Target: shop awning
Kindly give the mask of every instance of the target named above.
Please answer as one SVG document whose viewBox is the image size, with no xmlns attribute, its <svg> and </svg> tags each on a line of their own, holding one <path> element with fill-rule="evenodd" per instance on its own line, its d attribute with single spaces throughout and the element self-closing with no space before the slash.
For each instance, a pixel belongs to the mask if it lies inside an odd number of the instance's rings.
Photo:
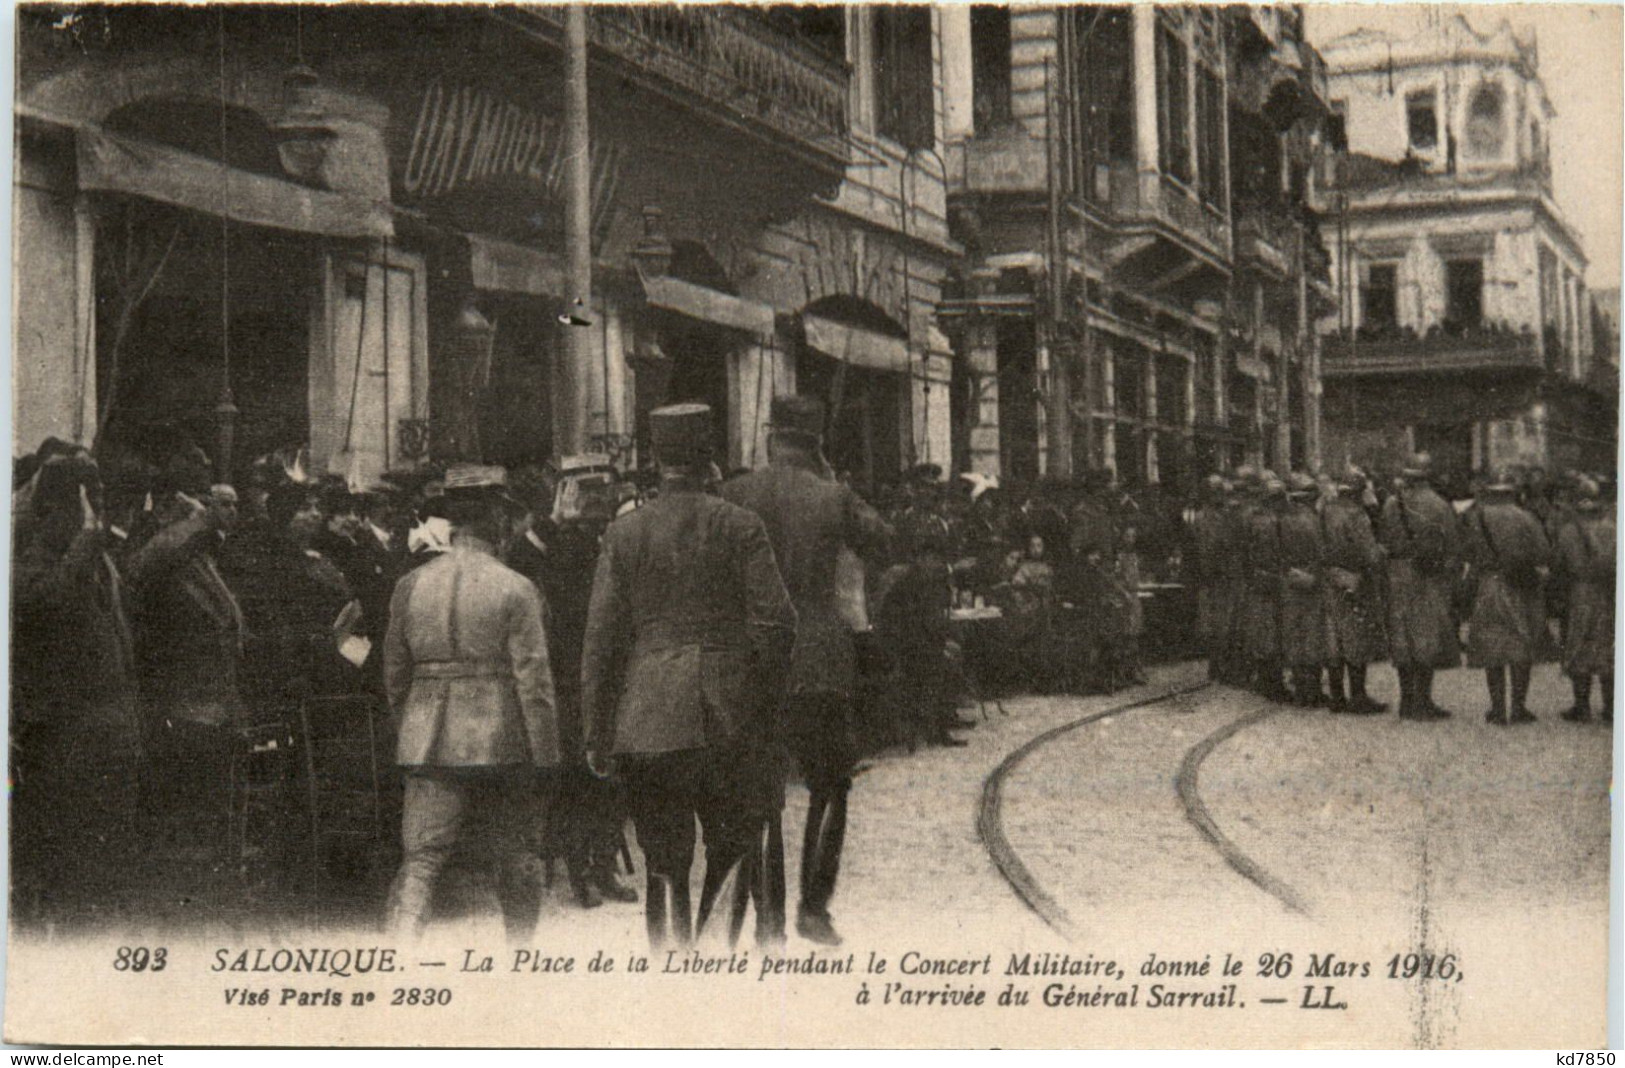
<svg viewBox="0 0 1625 1068">
<path fill-rule="evenodd" d="M 907 342 L 903 339 L 805 312 L 802 317 L 807 343 L 813 349 L 852 365 L 880 371 L 907 373 L 911 369 Z"/>
<path fill-rule="evenodd" d="M 343 238 L 376 238 L 393 236 L 393 223 L 388 207 L 223 165 L 215 161 L 163 145 L 113 134 L 92 125 L 75 125 L 78 184 L 83 190 L 128 194 L 251 225 Z"/>
<path fill-rule="evenodd" d="M 649 305 L 677 312 L 694 319 L 742 331 L 755 336 L 766 337 L 773 335 L 775 322 L 774 310 L 770 305 L 742 298 L 700 285 L 669 277 L 644 277 L 640 276 L 646 301 Z"/>
<path fill-rule="evenodd" d="M 471 277 L 473 288 L 484 291 L 562 297 L 566 292 L 565 270 L 560 257 L 520 245 L 475 234 L 468 234 Z"/>
</svg>

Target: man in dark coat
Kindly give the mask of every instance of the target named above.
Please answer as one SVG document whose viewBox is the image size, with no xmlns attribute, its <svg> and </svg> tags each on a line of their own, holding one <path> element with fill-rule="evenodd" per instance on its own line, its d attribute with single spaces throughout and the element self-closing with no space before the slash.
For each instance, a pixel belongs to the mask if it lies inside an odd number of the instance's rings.
<svg viewBox="0 0 1625 1068">
<path fill-rule="evenodd" d="M 133 823 L 142 746 L 134 699 L 131 636 L 125 613 L 126 592 L 96 508 L 101 493 L 97 467 L 88 456 L 69 453 L 44 462 L 28 505 L 32 516 L 28 543 L 17 547 L 14 575 L 11 748 L 13 897 L 29 920 L 37 903 L 49 919 L 84 922 L 119 908 L 139 857 Z"/>
<path fill-rule="evenodd" d="M 250 721 L 239 678 L 247 633 L 240 605 L 218 568 L 221 510 L 208 508 L 170 482 L 158 501 L 166 524 L 130 557 L 128 571 L 132 592 L 137 685 L 148 752 L 149 813 L 172 833 L 176 843 L 197 851 L 210 865 L 223 860 L 229 821 L 231 760 L 246 746 L 242 731 Z"/>
<path fill-rule="evenodd" d="M 1327 703 L 1320 684 L 1321 665 L 1325 657 L 1325 623 L 1321 573 L 1324 547 L 1319 515 L 1315 506 L 1320 491 L 1314 478 L 1303 472 L 1293 472 L 1288 480 L 1288 503 L 1279 528 L 1281 579 L 1280 645 L 1282 662 L 1290 668 L 1292 697 L 1300 707 L 1314 707 Z"/>
<path fill-rule="evenodd" d="M 1321 513 L 1324 546 L 1322 587 L 1325 616 L 1325 661 L 1330 681 L 1331 711 L 1356 714 L 1379 714 L 1387 707 L 1369 697 L 1367 690 L 1368 664 L 1383 657 L 1379 568 L 1382 563 L 1382 552 L 1361 499 L 1367 485 L 1363 473 L 1352 467 L 1337 484 L 1337 497 L 1326 502 Z"/>
<path fill-rule="evenodd" d="M 843 547 L 872 556 L 885 547 L 891 531 L 877 513 L 849 488 L 829 478 L 821 450 L 825 409 L 815 397 L 789 396 L 772 401 L 768 467 L 724 484 L 721 496 L 759 515 L 766 527 L 778 566 L 796 612 L 797 626 L 784 712 L 786 739 L 811 794 L 803 843 L 797 930 L 802 936 L 828 946 L 840 943 L 827 909 L 834 893 L 847 822 L 847 806 L 857 754 L 853 699 L 856 682 L 856 656 L 853 635 L 837 604 L 837 559 Z"/>
<path fill-rule="evenodd" d="M 1254 687 L 1259 694 L 1275 701 L 1287 701 L 1291 696 L 1285 684 L 1282 638 L 1282 586 L 1284 571 L 1283 527 L 1287 506 L 1286 485 L 1269 471 L 1259 475 L 1253 506 L 1249 511 L 1246 528 L 1247 589 L 1243 607 L 1245 648 L 1251 664 Z"/>
<path fill-rule="evenodd" d="M 515 538 L 506 558 L 509 566 L 532 581 L 543 598 L 558 714 L 560 746 L 563 761 L 549 825 L 564 858 L 573 893 L 581 907 L 593 908 L 605 901 L 636 902 L 637 894 L 619 882 L 615 870 L 623 834 L 624 806 L 613 783 L 592 774 L 586 763 L 581 703 L 581 663 L 589 603 L 602 533 L 610 520 L 610 503 L 602 497 L 591 496 L 583 503 L 581 515 L 553 522 L 537 503 L 524 533 Z"/>
<path fill-rule="evenodd" d="M 1604 720 L 1612 723 L 1615 652 L 1616 521 L 1601 505 L 1599 487 L 1595 480 L 1581 477 L 1577 482 L 1574 519 L 1561 528 L 1557 541 L 1557 562 L 1568 588 L 1568 625 L 1564 635 L 1563 666 L 1573 685 L 1574 705 L 1562 715 L 1566 720 L 1582 722 L 1589 719 L 1593 676 L 1599 682 Z"/>
<path fill-rule="evenodd" d="M 773 765 L 774 719 L 795 634 L 795 612 L 778 570 L 765 526 L 758 515 L 705 493 L 712 413 L 704 404 L 678 404 L 651 412 L 651 438 L 663 474 L 659 496 L 610 524 L 603 540 L 590 602 L 583 653 L 582 700 L 589 765 L 602 774 L 618 764 L 647 869 L 646 926 L 652 947 L 693 938 L 689 888 L 697 816 L 704 830 L 707 863 L 698 918 L 702 929 L 730 879 L 736 879 L 729 935 L 736 939 L 754 870 L 753 849 L 776 798 L 780 772 Z"/>
<path fill-rule="evenodd" d="M 1516 487 L 1510 472 L 1498 471 L 1489 478 L 1474 515 L 1462 525 L 1467 559 L 1473 580 L 1474 602 L 1468 626 L 1468 663 L 1485 670 L 1491 705 L 1485 719 L 1499 726 L 1536 721 L 1526 706 L 1532 664 L 1543 656 L 1548 642 L 1543 585 L 1551 564 L 1551 547 L 1539 520 L 1515 502 Z M 1510 705 L 1506 689 L 1509 672 L 1511 684 Z"/>
<path fill-rule="evenodd" d="M 1452 611 L 1452 589 L 1460 570 L 1461 549 L 1458 521 L 1453 508 L 1432 488 L 1430 459 L 1425 453 L 1413 456 L 1402 471 L 1403 487 L 1385 502 L 1378 536 L 1387 556 L 1389 594 L 1388 629 L 1391 656 L 1398 676 L 1401 694 L 1399 715 L 1408 720 L 1446 719 L 1450 714 L 1432 701 L 1432 684 L 1435 670 L 1459 665 L 1460 654 L 1456 623 Z"/>
<path fill-rule="evenodd" d="M 1070 573 L 1065 584 L 1065 593 L 1081 610 L 1077 617 L 1085 634 L 1087 667 L 1083 671 L 1090 687 L 1108 692 L 1116 688 L 1117 658 L 1130 630 L 1129 608 L 1115 571 L 1121 538 L 1118 521 L 1114 474 L 1109 468 L 1086 471 L 1082 479 L 1082 493 L 1070 516 Z"/>
</svg>

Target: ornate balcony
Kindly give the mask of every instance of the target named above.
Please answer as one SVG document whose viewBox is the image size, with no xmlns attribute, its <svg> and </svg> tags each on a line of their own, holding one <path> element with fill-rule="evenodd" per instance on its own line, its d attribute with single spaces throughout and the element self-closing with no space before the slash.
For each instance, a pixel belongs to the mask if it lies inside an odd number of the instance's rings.
<svg viewBox="0 0 1625 1068">
<path fill-rule="evenodd" d="M 1387 375 L 1448 374 L 1477 371 L 1542 371 L 1543 365 L 1535 335 L 1501 328 L 1480 327 L 1456 333 L 1437 331 L 1424 337 L 1408 331 L 1381 336 L 1336 334 L 1325 337 L 1322 352 L 1322 370 L 1324 378 Z"/>
<path fill-rule="evenodd" d="M 726 123 L 787 146 L 814 164 L 839 173 L 847 163 L 849 74 L 844 63 L 821 52 L 771 20 L 764 12 L 740 5 L 641 4 L 588 6 L 589 46 L 631 80 L 694 109 L 710 113 Z M 562 33 L 566 8 L 552 5 L 511 9 L 511 13 L 548 38 L 557 40 Z"/>
</svg>

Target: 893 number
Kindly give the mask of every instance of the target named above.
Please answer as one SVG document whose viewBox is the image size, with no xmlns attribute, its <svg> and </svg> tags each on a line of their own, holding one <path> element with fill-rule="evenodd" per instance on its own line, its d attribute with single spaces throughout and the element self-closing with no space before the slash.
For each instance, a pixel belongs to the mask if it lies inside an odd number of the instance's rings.
<svg viewBox="0 0 1625 1068">
<path fill-rule="evenodd" d="M 122 972 L 159 972 L 165 970 L 167 963 L 167 947 L 128 947 L 122 946 L 117 949 L 113 965 L 114 970 Z"/>
</svg>

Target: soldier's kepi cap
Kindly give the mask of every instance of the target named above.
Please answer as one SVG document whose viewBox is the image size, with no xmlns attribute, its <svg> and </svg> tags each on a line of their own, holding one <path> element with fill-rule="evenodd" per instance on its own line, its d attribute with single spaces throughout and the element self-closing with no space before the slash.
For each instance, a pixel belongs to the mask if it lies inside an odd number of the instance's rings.
<svg viewBox="0 0 1625 1068">
<path fill-rule="evenodd" d="M 655 409 L 650 412 L 651 441 L 656 461 L 665 464 L 684 465 L 703 464 L 710 459 L 712 431 L 710 406 L 700 403 L 681 403 Z"/>
<path fill-rule="evenodd" d="M 804 395 L 790 395 L 773 398 L 770 409 L 769 428 L 776 435 L 794 436 L 813 441 L 821 440 L 824 433 L 825 413 L 823 403 L 816 397 Z"/>
<path fill-rule="evenodd" d="M 447 503 L 484 498 L 503 501 L 518 507 L 523 507 L 508 491 L 507 471 L 502 466 L 462 463 L 447 466 L 443 481 L 443 493 Z"/>
</svg>

